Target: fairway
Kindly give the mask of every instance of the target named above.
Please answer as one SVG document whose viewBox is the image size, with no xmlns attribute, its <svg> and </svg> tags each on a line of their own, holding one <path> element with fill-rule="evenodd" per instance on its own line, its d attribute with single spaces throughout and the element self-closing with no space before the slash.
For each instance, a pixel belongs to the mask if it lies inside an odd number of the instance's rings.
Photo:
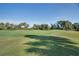
<svg viewBox="0 0 79 59">
<path fill-rule="evenodd" d="M 77 55 L 75 56 L 79 55 L 79 32 L 73 31 L 56 30 L 10 30 L 12 31 L 6 30 L 1 30 L 0 33 L 0 56 L 73 56 Z"/>
</svg>

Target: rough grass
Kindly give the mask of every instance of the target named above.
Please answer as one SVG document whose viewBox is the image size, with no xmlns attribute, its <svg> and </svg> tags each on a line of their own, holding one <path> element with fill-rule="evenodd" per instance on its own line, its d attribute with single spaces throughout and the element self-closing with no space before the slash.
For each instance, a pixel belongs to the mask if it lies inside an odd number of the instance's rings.
<svg viewBox="0 0 79 59">
<path fill-rule="evenodd" d="M 21 30 L 17 30 L 13 31 L 15 30 L 10 31 L 6 30 L 1 30 L 0 33 L 0 55 L 2 56 L 6 55 L 7 56 L 12 56 L 10 55 L 15 56 L 39 56 L 37 55 L 41 56 L 39 55 L 44 56 L 76 56 L 74 55 L 79 56 L 79 32 L 71 31 L 55 30 L 46 30 L 48 31 L 44 30 L 43 31 L 39 30 L 27 30 L 25 31 Z"/>
</svg>

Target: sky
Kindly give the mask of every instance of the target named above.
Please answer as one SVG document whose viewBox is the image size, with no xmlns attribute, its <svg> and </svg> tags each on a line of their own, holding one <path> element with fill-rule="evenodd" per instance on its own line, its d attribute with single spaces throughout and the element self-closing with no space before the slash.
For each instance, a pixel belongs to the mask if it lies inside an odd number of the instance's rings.
<svg viewBox="0 0 79 59">
<path fill-rule="evenodd" d="M 68 20 L 72 22 L 72 23 L 77 22 L 79 22 L 79 4 L 71 4 L 73 3 L 67 4 L 69 3 L 64 4 L 63 2 L 63 4 L 59 3 L 61 4 L 51 3 L 18 3 L 20 4 L 16 3 L 17 4 L 13 3 L 6 3 L 8 4 L 3 3 L 1 4 L 0 2 L 0 22 L 8 22 L 16 24 L 18 24 L 22 22 L 26 22 L 31 25 L 36 24 L 43 24 L 41 23 L 46 24 L 53 24 L 57 22 L 55 21 L 64 20 Z"/>
</svg>

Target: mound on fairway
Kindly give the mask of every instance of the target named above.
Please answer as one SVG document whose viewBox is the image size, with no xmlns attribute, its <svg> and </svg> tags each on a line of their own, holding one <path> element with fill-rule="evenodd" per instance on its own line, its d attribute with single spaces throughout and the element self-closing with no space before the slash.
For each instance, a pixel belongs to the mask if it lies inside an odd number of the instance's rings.
<svg viewBox="0 0 79 59">
<path fill-rule="evenodd" d="M 14 31 L 1 30 L 0 33 L 0 55 L 3 56 L 12 56 L 10 55 L 15 56 L 41 56 L 39 55 L 44 56 L 79 56 L 79 32 L 71 31 L 52 30 L 46 30 L 48 31 L 42 30 L 43 31 L 39 30 L 28 30 L 30 31 L 23 30 L 25 31 L 18 30 L 20 31 L 14 30 L 16 31 L 12 30 Z"/>
</svg>

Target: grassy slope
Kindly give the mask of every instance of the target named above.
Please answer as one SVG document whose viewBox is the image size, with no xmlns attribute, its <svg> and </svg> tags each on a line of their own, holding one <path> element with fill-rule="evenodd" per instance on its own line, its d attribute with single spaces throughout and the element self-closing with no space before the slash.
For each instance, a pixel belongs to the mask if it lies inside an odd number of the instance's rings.
<svg viewBox="0 0 79 59">
<path fill-rule="evenodd" d="M 71 31 L 64 31 L 54 30 L 46 31 L 36 30 L 38 31 L 34 30 L 29 30 L 31 31 L 0 31 L 0 55 L 79 55 L 79 32 Z"/>
</svg>

